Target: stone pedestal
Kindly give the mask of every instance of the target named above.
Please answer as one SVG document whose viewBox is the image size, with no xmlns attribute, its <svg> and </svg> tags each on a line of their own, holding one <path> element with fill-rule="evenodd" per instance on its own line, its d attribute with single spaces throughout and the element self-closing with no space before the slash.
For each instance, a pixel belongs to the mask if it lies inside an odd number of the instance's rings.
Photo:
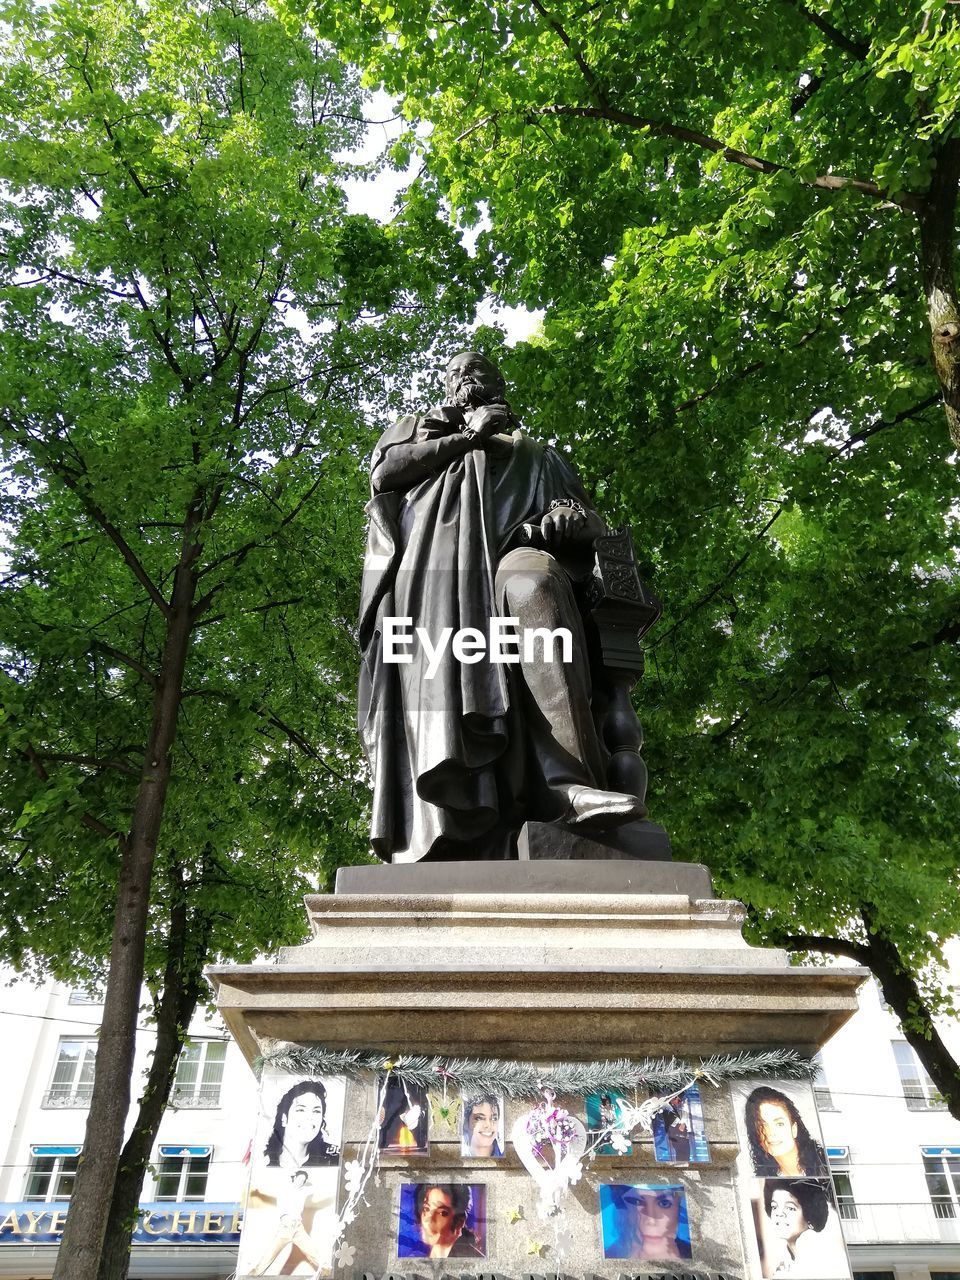
<svg viewBox="0 0 960 1280">
<path fill-rule="evenodd" d="M 277 1041 L 386 1049 L 390 1052 L 513 1058 L 540 1062 L 667 1056 L 696 1057 L 784 1045 L 812 1053 L 853 1014 L 863 969 L 793 967 L 783 951 L 752 947 L 742 938 L 742 905 L 712 898 L 707 870 L 677 863 L 610 861 L 534 862 L 352 869 L 341 873 L 337 893 L 306 898 L 311 937 L 304 945 L 284 949 L 269 963 L 210 969 L 222 1016 L 250 1061 Z M 748 1217 L 732 1166 L 740 1147 L 728 1088 L 702 1088 L 711 1163 L 685 1166 L 656 1164 L 649 1135 L 636 1142 L 630 1155 L 597 1158 L 568 1197 L 567 1223 L 575 1244 L 563 1257 L 562 1270 L 571 1275 L 698 1270 L 737 1276 L 760 1273 L 750 1261 Z M 461 1161 L 458 1136 L 432 1128 L 430 1156 L 418 1160 L 383 1157 L 384 1180 L 347 1236 L 356 1247 L 356 1267 L 338 1274 L 499 1272 L 509 1277 L 550 1272 L 553 1226 L 536 1220 L 536 1189 L 511 1149 L 502 1160 Z M 695 1246 L 691 1263 L 605 1262 L 599 1248 L 597 1182 L 666 1182 L 686 1186 Z M 491 1249 L 483 1263 L 397 1259 L 395 1218 L 399 1183 L 412 1181 L 483 1183 L 487 1188 Z M 367 1136 L 376 1104 L 372 1085 L 352 1084 L 348 1090 L 344 1157 Z M 531 1104 L 507 1103 L 507 1133 L 514 1119 Z M 583 1115 L 583 1099 L 567 1099 L 569 1110 Z M 527 1253 L 539 1241 L 546 1253 Z M 511 1224 L 508 1209 L 524 1216 Z"/>
</svg>

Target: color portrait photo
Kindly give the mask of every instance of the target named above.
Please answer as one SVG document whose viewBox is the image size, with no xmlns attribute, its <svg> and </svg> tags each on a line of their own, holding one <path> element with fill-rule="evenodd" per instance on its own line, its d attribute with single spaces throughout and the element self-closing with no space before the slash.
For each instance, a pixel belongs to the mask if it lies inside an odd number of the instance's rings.
<svg viewBox="0 0 960 1280">
<path fill-rule="evenodd" d="M 464 1091 L 462 1100 L 461 1157 L 466 1158 L 502 1158 L 504 1151 L 504 1109 L 503 1098 L 494 1094 L 471 1094 Z"/>
<path fill-rule="evenodd" d="M 616 1126 L 620 1119 L 621 1107 L 625 1100 L 618 1095 L 609 1093 L 593 1093 L 586 1096 L 586 1126 L 591 1135 Z M 621 1137 L 616 1146 L 608 1141 L 601 1143 L 596 1149 L 596 1154 L 602 1156 L 619 1154 L 624 1155 L 631 1153 L 633 1144 L 627 1137 Z"/>
<path fill-rule="evenodd" d="M 658 1162 L 705 1163 L 710 1161 L 709 1145 L 706 1137 L 701 1097 L 698 1085 L 693 1085 L 671 1099 L 669 1106 L 655 1117 L 652 1126 L 655 1156 Z"/>
<path fill-rule="evenodd" d="M 336 1212 L 345 1087 L 343 1079 L 299 1077 L 266 1070 L 261 1081 L 260 1110 L 251 1150 L 251 1174 L 238 1257 L 237 1276 L 263 1276 L 331 1274 Z"/>
<path fill-rule="evenodd" d="M 650 1261 L 689 1259 L 693 1255 L 685 1190 L 681 1185 L 638 1185 L 606 1184 L 600 1186 L 601 1232 L 604 1259 L 632 1259 Z"/>
<path fill-rule="evenodd" d="M 481 1184 L 412 1183 L 401 1186 L 399 1203 L 397 1253 L 398 1258 L 431 1258 L 482 1259 L 487 1257 L 486 1187 Z"/>
<path fill-rule="evenodd" d="M 425 1089 L 404 1083 L 398 1083 L 388 1077 L 386 1084 L 379 1089 L 379 1150 L 388 1154 L 416 1156 L 429 1154 L 429 1103 Z"/>
</svg>

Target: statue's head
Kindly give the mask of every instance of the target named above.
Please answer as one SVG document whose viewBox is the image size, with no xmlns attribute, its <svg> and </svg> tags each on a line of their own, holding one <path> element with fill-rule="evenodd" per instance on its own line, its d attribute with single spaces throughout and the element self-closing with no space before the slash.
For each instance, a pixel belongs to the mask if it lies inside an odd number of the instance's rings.
<svg viewBox="0 0 960 1280">
<path fill-rule="evenodd" d="M 473 351 L 465 351 L 454 356 L 448 364 L 445 373 L 445 389 L 447 402 L 462 408 L 472 407 L 485 404 L 505 402 L 506 384 L 498 367 L 483 354 Z"/>
</svg>

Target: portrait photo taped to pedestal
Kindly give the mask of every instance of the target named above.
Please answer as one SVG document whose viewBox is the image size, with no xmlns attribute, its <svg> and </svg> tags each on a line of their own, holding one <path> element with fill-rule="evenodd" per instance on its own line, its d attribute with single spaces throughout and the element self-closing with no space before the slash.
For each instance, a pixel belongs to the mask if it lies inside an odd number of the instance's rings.
<svg viewBox="0 0 960 1280">
<path fill-rule="evenodd" d="M 604 1184 L 599 1187 L 602 1247 L 604 1259 L 632 1259 L 650 1261 L 688 1259 L 693 1256 L 685 1189 L 679 1185 L 638 1185 Z"/>
<path fill-rule="evenodd" d="M 398 1258 L 428 1258 L 483 1259 L 487 1257 L 486 1187 L 480 1184 L 418 1183 L 401 1185 L 399 1203 L 397 1253 Z"/>
<path fill-rule="evenodd" d="M 237 1276 L 262 1276 L 331 1274 L 337 1212 L 337 1196 L 345 1091 L 343 1079 L 292 1076 L 267 1069 L 262 1076 L 259 1115 L 251 1152 L 251 1173 L 238 1256 Z"/>
<path fill-rule="evenodd" d="M 764 1178 L 759 1184 L 762 1189 L 752 1203 L 764 1280 L 784 1276 L 794 1277 L 798 1280 L 844 1280 L 850 1273 L 841 1227 L 830 1178 Z"/>
<path fill-rule="evenodd" d="M 851 1274 L 815 1108 L 811 1083 L 804 1081 L 753 1081 L 739 1081 L 731 1087 L 741 1149 L 738 1161 L 748 1237 L 752 1229 L 757 1245 L 760 1270 L 765 1280 L 787 1275 L 797 1280 L 846 1280 Z"/>
<path fill-rule="evenodd" d="M 587 1094 L 585 1110 L 586 1126 L 592 1142 L 596 1135 L 605 1130 L 616 1129 L 621 1113 L 621 1106 L 626 1100 L 616 1094 L 604 1093 Z M 622 1155 L 629 1154 L 632 1150 L 632 1142 L 624 1136 L 616 1146 L 609 1141 L 601 1143 L 596 1149 L 596 1154 L 600 1156 Z"/>
<path fill-rule="evenodd" d="M 710 1161 L 709 1145 L 706 1136 L 701 1097 L 699 1087 L 694 1084 L 670 1100 L 670 1105 L 654 1118 L 652 1127 L 655 1157 L 658 1162 L 693 1163 L 706 1163 Z"/>
<path fill-rule="evenodd" d="M 504 1151 L 504 1106 L 502 1097 L 494 1094 L 481 1094 L 462 1092 L 461 1158 L 502 1158 Z"/>
<path fill-rule="evenodd" d="M 741 1083 L 734 1087 L 734 1103 L 743 1147 L 749 1154 L 753 1174 L 763 1177 L 797 1176 L 822 1177 L 829 1175 L 823 1148 L 819 1141 L 815 1109 L 809 1083 L 777 1081 L 773 1084 L 765 1082 Z"/>
<path fill-rule="evenodd" d="M 425 1089 L 405 1083 L 399 1083 L 388 1078 L 379 1090 L 379 1148 L 382 1153 L 412 1156 L 427 1155 L 429 1151 L 429 1103 Z"/>
</svg>

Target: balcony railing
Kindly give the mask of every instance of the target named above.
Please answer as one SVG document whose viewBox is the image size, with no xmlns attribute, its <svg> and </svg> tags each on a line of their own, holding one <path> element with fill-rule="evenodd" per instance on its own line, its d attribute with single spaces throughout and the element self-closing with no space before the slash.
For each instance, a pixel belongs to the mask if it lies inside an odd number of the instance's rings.
<svg viewBox="0 0 960 1280">
<path fill-rule="evenodd" d="M 931 1110 L 942 1111 L 947 1109 L 947 1104 L 944 1098 L 931 1087 L 927 1092 L 920 1084 L 914 1085 L 903 1083 L 903 1090 L 904 1096 L 908 1110 L 915 1111 L 927 1111 Z"/>
<path fill-rule="evenodd" d="M 220 1104 L 220 1085 L 211 1087 L 197 1089 L 192 1087 L 180 1088 L 174 1087 L 170 1099 L 170 1106 L 175 1108 L 188 1109 L 207 1109 L 218 1108 Z"/>
<path fill-rule="evenodd" d="M 86 1108 L 90 1106 L 92 1095 L 92 1085 L 75 1089 L 58 1087 L 49 1089 L 43 1096 L 42 1103 L 43 1108 Z"/>
<path fill-rule="evenodd" d="M 927 1203 L 887 1203 L 881 1204 L 845 1203 L 841 1215 L 842 1230 L 847 1244 L 884 1243 L 960 1243 L 960 1212 L 951 1201 Z"/>
</svg>

